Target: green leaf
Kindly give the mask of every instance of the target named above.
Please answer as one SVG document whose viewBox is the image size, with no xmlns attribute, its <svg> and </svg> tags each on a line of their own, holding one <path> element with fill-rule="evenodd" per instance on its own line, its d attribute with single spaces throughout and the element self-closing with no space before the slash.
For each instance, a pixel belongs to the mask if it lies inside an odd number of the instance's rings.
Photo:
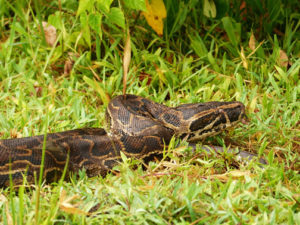
<svg viewBox="0 0 300 225">
<path fill-rule="evenodd" d="M 219 0 L 215 2 L 216 8 L 217 13 L 216 18 L 220 18 L 219 19 L 225 16 L 229 9 L 229 2 L 226 0 Z"/>
<path fill-rule="evenodd" d="M 102 11 L 102 12 L 106 14 L 109 13 L 111 4 L 113 0 L 96 0 L 96 5 L 98 9 Z"/>
<path fill-rule="evenodd" d="M 62 23 L 61 19 L 59 15 L 59 11 L 58 11 L 54 14 L 49 15 L 48 19 L 48 23 L 52 25 L 56 28 L 61 30 L 63 26 L 62 27 Z"/>
<path fill-rule="evenodd" d="M 268 153 L 267 157 L 268 159 L 268 163 L 271 164 L 273 163 L 274 159 L 274 151 L 272 150 Z"/>
<path fill-rule="evenodd" d="M 146 11 L 146 7 L 145 0 L 127 0 L 125 2 L 124 0 L 124 4 L 127 5 L 125 6 L 132 9 Z"/>
<path fill-rule="evenodd" d="M 81 13 L 80 17 L 80 21 L 82 29 L 82 35 L 84 39 L 87 43 L 89 47 L 91 47 L 91 43 L 90 30 L 88 24 L 88 18 L 86 12 L 82 12 L 84 13 Z"/>
<path fill-rule="evenodd" d="M 124 29 L 125 29 L 125 18 L 123 13 L 119 8 L 113 7 L 110 11 L 108 15 L 106 16 L 108 16 L 108 20 L 112 23 L 117 25 Z"/>
<path fill-rule="evenodd" d="M 214 1 L 210 0 L 204 0 L 203 13 L 206 17 L 211 18 L 215 18 L 216 16 L 216 7 Z"/>
<path fill-rule="evenodd" d="M 122 152 L 124 151 L 120 151 L 121 158 L 123 163 L 127 164 L 129 160 L 128 160 L 127 156 Z"/>
<path fill-rule="evenodd" d="M 205 44 L 200 36 L 196 33 L 195 36 L 189 36 L 191 43 L 190 45 L 191 47 L 200 58 L 206 57 L 208 53 L 208 51 L 205 45 Z"/>
<path fill-rule="evenodd" d="M 273 73 L 269 73 L 269 81 L 272 85 L 277 95 L 280 96 L 280 89 L 275 80 L 273 76 Z"/>
<path fill-rule="evenodd" d="M 215 59 L 212 54 L 212 52 L 209 52 L 207 55 L 208 60 L 213 67 L 214 70 L 218 72 L 220 72 L 220 69 Z"/>
<path fill-rule="evenodd" d="M 230 41 L 233 45 L 237 47 L 240 41 L 241 31 L 241 25 L 240 23 L 236 23 L 232 18 L 228 17 L 225 17 L 221 19 L 223 24 L 223 26 L 227 34 Z"/>
<path fill-rule="evenodd" d="M 275 3 L 271 0 L 268 0 L 267 4 L 267 8 L 269 15 L 269 17 L 271 21 L 272 22 L 276 21 L 276 20 L 280 14 L 281 8 L 281 6 L 280 1 L 276 2 L 276 4 L 273 4 Z"/>
<path fill-rule="evenodd" d="M 95 13 L 90 14 L 88 20 L 89 18 L 89 24 L 91 28 L 95 31 L 101 36 L 101 28 L 100 30 L 101 26 L 102 16 L 100 13 L 97 12 Z"/>
<path fill-rule="evenodd" d="M 236 83 L 237 89 L 239 93 L 242 93 L 244 89 L 243 86 L 243 79 L 241 75 L 237 73 L 236 76 Z"/>
<path fill-rule="evenodd" d="M 100 96 L 101 99 L 104 104 L 104 106 L 107 106 L 109 101 L 109 100 L 104 90 L 99 84 L 97 81 L 91 79 L 86 76 L 84 76 L 83 79 L 84 81 L 96 91 L 97 91 Z"/>
<path fill-rule="evenodd" d="M 81 13 L 87 11 L 85 10 L 90 11 L 91 11 L 92 8 L 94 4 L 94 0 L 80 0 L 79 3 L 79 4 L 76 16 L 79 16 Z"/>
</svg>

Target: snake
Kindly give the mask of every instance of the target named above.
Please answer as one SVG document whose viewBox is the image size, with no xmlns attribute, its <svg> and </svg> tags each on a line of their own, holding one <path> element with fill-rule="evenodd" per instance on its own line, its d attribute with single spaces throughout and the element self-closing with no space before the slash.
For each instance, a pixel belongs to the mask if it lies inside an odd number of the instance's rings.
<svg viewBox="0 0 300 225">
<path fill-rule="evenodd" d="M 43 166 L 42 178 L 47 182 L 53 182 L 59 180 L 66 167 L 66 178 L 71 172 L 76 173 L 80 170 L 85 170 L 87 175 L 91 177 L 100 175 L 104 176 L 122 161 L 122 154 L 129 158 L 141 159 L 147 162 L 161 155 L 173 137 L 182 139 L 192 143 L 217 134 L 238 124 L 245 116 L 245 106 L 239 101 L 223 102 L 210 102 L 185 104 L 175 107 L 169 107 L 139 96 L 128 94 L 117 96 L 110 101 L 105 112 L 105 128 L 84 128 L 36 136 L 21 138 L 4 139 L 0 140 L 0 187 L 8 187 L 12 181 L 14 185 L 21 185 L 25 177 L 27 183 L 31 184 L 35 182 Z M 239 155 L 251 158 L 252 154 L 243 152 Z"/>
</svg>

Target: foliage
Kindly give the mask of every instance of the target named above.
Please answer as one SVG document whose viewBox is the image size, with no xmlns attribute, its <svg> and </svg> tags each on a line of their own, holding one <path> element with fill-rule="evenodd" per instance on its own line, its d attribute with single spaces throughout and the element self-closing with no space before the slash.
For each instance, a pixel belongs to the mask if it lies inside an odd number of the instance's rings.
<svg viewBox="0 0 300 225">
<path fill-rule="evenodd" d="M 1 138 L 5 138 L 38 135 L 45 131 L 54 132 L 84 127 L 102 127 L 104 123 L 105 106 L 112 97 L 122 93 L 122 58 L 127 30 L 131 31 L 131 44 L 132 54 L 127 83 L 127 93 L 140 95 L 170 106 L 195 102 L 240 100 L 247 106 L 248 124 L 243 124 L 233 131 L 205 140 L 204 144 L 233 145 L 259 154 L 268 160 L 268 166 L 261 168 L 255 161 L 246 165 L 235 162 L 228 155 L 205 157 L 200 148 L 191 153 L 186 147 L 176 148 L 172 144 L 165 154 L 171 159 L 151 163 L 144 171 L 141 161 L 125 159 L 114 171 L 117 175 L 109 174 L 105 177 L 86 178 L 84 171 L 67 182 L 41 186 L 39 201 L 36 189 L 0 190 L 0 223 L 9 224 L 55 223 L 60 224 L 116 224 L 140 223 L 157 224 L 174 223 L 178 224 L 219 223 L 297 224 L 300 220 L 299 205 L 299 148 L 300 88 L 299 73 L 300 63 L 299 4 L 297 0 L 261 1 L 197 0 L 163 1 L 168 15 L 164 20 L 163 35 L 157 35 L 140 12 L 146 10 L 147 6 L 143 0 L 118 1 L 94 0 L 29 1 L 25 0 L 7 1 L 0 0 L 0 100 L 0 116 Z M 51 47 L 47 43 L 48 26 L 43 26 L 42 21 L 56 28 L 56 41 Z"/>
</svg>

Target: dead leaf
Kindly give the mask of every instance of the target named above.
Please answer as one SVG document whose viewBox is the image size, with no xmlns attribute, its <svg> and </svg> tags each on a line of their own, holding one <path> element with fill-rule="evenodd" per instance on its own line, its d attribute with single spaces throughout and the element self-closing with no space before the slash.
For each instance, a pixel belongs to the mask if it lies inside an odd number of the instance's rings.
<svg viewBox="0 0 300 225">
<path fill-rule="evenodd" d="M 38 84 L 40 83 L 36 82 L 34 84 L 34 88 L 36 92 L 35 93 L 36 96 L 40 97 L 42 93 L 42 87 Z"/>
<path fill-rule="evenodd" d="M 248 63 L 247 60 L 245 56 L 243 47 L 241 47 L 241 57 L 243 66 L 247 71 L 248 67 Z"/>
<path fill-rule="evenodd" d="M 56 28 L 54 26 L 50 25 L 46 22 L 43 21 L 42 23 L 45 35 L 45 39 L 48 45 L 52 47 L 55 44 L 57 36 L 56 35 Z"/>
<path fill-rule="evenodd" d="M 253 52 L 255 50 L 256 42 L 256 41 L 255 37 L 253 33 L 252 32 L 249 40 L 249 47 Z"/>
<path fill-rule="evenodd" d="M 160 164 L 163 166 L 167 168 L 177 168 L 181 165 L 167 161 L 164 161 Z"/>
<path fill-rule="evenodd" d="M 287 54 L 282 50 L 280 50 L 279 54 L 279 58 L 277 60 L 278 65 L 282 67 L 287 68 L 289 62 Z"/>
<path fill-rule="evenodd" d="M 222 181 L 227 182 L 230 178 L 233 179 L 244 178 L 246 176 L 251 176 L 252 174 L 248 171 L 232 170 L 232 171 L 222 174 L 217 174 L 210 176 L 210 177 L 218 179 Z"/>
<path fill-rule="evenodd" d="M 22 136 L 23 135 L 19 132 L 18 132 L 16 128 L 13 128 L 10 132 L 10 137 L 13 138 L 21 138 Z"/>
<path fill-rule="evenodd" d="M 100 82 L 102 82 L 102 80 L 98 75 L 94 69 L 95 68 L 92 68 L 96 66 L 88 66 L 89 68 L 92 72 L 95 78 Z"/>
<path fill-rule="evenodd" d="M 64 75 L 69 75 L 70 74 L 73 67 L 73 65 L 74 61 L 69 58 L 65 61 L 64 68 Z"/>
<path fill-rule="evenodd" d="M 139 75 L 139 80 L 142 81 L 146 79 L 149 79 L 147 81 L 147 85 L 151 85 L 150 84 L 152 80 L 152 78 L 150 74 L 143 72 L 142 71 Z"/>
<path fill-rule="evenodd" d="M 61 192 L 59 200 L 59 208 L 63 211 L 67 213 L 74 214 L 81 214 L 85 215 L 89 214 L 83 211 L 78 208 L 77 209 L 78 204 L 71 204 L 72 201 L 78 199 L 79 199 L 79 197 L 78 195 L 74 195 L 68 198 L 66 198 L 66 191 L 63 189 Z"/>
<path fill-rule="evenodd" d="M 246 21 L 247 19 L 247 8 L 246 1 L 243 1 L 240 6 L 240 14 L 242 18 L 242 20 Z"/>
<path fill-rule="evenodd" d="M 123 64 L 123 95 L 127 94 L 126 93 L 127 76 L 130 62 L 131 60 L 131 42 L 130 33 L 128 29 L 127 36 L 124 49 Z"/>
<path fill-rule="evenodd" d="M 95 212 L 100 208 L 101 204 L 99 203 L 95 205 L 89 210 L 88 214 L 90 215 Z"/>
<path fill-rule="evenodd" d="M 244 177 L 247 176 L 251 176 L 251 173 L 249 171 L 233 170 L 231 171 L 228 173 L 227 173 L 228 175 L 233 177 L 234 178 Z"/>
<path fill-rule="evenodd" d="M 140 191 L 144 191 L 153 190 L 155 186 L 156 182 L 156 180 L 154 179 L 152 179 L 152 183 L 153 184 L 149 185 L 138 186 L 138 188 Z"/>
<path fill-rule="evenodd" d="M 147 12 L 143 12 L 143 14 L 145 17 L 147 21 L 147 22 L 158 35 L 162 35 L 163 33 L 163 19 L 166 18 L 166 14 L 167 15 L 165 6 L 163 0 L 152 0 L 150 4 L 148 0 L 146 0 L 146 4 Z"/>
</svg>

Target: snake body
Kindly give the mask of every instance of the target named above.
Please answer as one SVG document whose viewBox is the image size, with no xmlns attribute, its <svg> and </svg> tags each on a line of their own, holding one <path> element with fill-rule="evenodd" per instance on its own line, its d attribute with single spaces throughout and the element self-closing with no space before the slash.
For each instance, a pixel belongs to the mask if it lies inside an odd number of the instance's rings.
<svg viewBox="0 0 300 225">
<path fill-rule="evenodd" d="M 150 160 L 154 157 L 162 153 L 164 148 L 170 141 L 173 136 L 179 137 L 189 141 L 196 141 L 205 137 L 214 135 L 224 130 L 237 124 L 242 118 L 245 112 L 245 106 L 240 102 L 209 102 L 203 103 L 187 104 L 176 107 L 169 107 L 135 95 L 126 95 L 124 96 L 118 96 L 111 100 L 106 111 L 106 130 L 99 128 L 89 128 L 79 129 L 56 133 L 51 133 L 46 136 L 43 178 L 50 182 L 58 179 L 66 165 L 67 159 L 69 157 L 67 168 L 67 172 L 85 169 L 88 176 L 104 175 L 116 165 L 121 159 L 121 151 L 129 158 L 133 157 L 146 160 Z M 22 183 L 25 174 L 28 183 L 34 183 L 36 175 L 38 176 L 41 166 L 44 135 L 31 137 L 0 140 L 0 187 L 9 186 L 10 176 L 14 184 L 18 185 Z"/>
</svg>

